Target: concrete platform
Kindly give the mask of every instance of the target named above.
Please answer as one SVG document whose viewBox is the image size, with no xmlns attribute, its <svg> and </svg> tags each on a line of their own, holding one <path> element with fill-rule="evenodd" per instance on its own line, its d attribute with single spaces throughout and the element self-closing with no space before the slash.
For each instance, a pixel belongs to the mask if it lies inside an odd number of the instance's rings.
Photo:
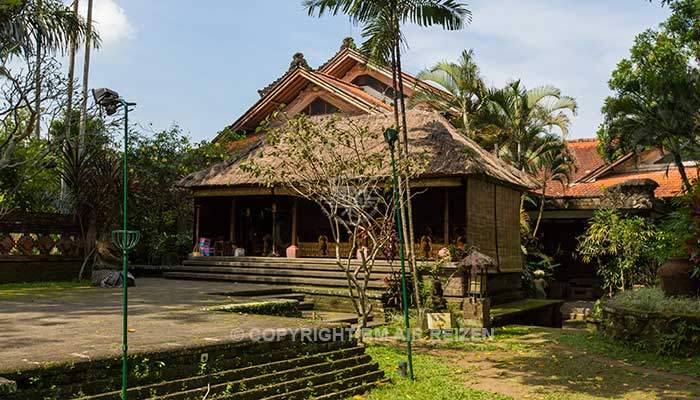
<svg viewBox="0 0 700 400">
<path fill-rule="evenodd" d="M 121 353 L 122 316 L 122 289 L 107 289 L 81 287 L 69 289 L 45 288 L 0 291 L 0 372 L 33 369 L 45 363 L 74 362 L 117 356 Z M 215 344 L 247 339 L 246 333 L 261 329 L 283 329 L 322 326 L 323 322 L 314 322 L 306 319 L 217 313 L 204 311 L 203 307 L 246 300 L 245 296 L 268 294 L 281 290 L 280 286 L 270 286 L 223 282 L 189 281 L 155 278 L 142 278 L 137 280 L 137 286 L 129 289 L 129 352 L 145 352 Z M 228 297 L 212 294 L 226 292 L 232 296 Z"/>
</svg>

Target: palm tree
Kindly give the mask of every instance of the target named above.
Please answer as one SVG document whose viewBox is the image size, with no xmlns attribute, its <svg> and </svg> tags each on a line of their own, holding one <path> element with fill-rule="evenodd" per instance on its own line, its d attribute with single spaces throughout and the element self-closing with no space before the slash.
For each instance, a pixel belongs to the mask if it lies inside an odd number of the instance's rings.
<svg viewBox="0 0 700 400">
<path fill-rule="evenodd" d="M 540 201 L 537 220 L 534 228 L 532 232 L 532 239 L 536 238 L 543 214 L 546 198 L 548 185 L 553 181 L 558 183 L 565 189 L 576 169 L 573 157 L 568 148 L 565 141 L 554 135 L 549 134 L 537 139 L 538 143 L 533 150 L 527 153 L 528 165 L 531 168 L 527 168 L 537 179 L 540 185 Z"/>
<path fill-rule="evenodd" d="M 27 57 L 35 54 L 37 43 L 41 42 L 42 48 L 45 53 L 63 52 L 69 47 L 73 38 L 84 38 L 88 31 L 85 21 L 75 12 L 66 8 L 59 0 L 20 0 L 22 1 L 3 2 L 0 8 L 0 55 L 4 58 L 15 56 L 22 56 Z M 99 38 L 93 33 L 93 41 L 97 47 L 99 43 Z"/>
<path fill-rule="evenodd" d="M 561 95 L 560 90 L 550 85 L 541 86 L 530 90 L 525 89 L 519 80 L 508 84 L 504 89 L 490 91 L 484 117 L 481 121 L 480 142 L 485 147 L 492 147 L 498 156 L 513 163 L 519 169 L 526 170 L 530 160 L 530 155 L 538 143 L 536 139 L 548 133 L 558 130 L 561 137 L 566 138 L 570 121 L 567 111 L 575 116 L 577 109 L 577 103 L 573 98 Z"/>
<path fill-rule="evenodd" d="M 86 119 L 87 105 L 87 91 L 89 83 L 89 76 L 90 54 L 92 26 L 92 18 L 93 0 L 88 0 L 87 11 L 87 34 L 85 40 L 85 50 L 83 72 L 82 93 L 80 114 L 79 127 L 79 137 L 80 149 L 85 140 Z"/>
<path fill-rule="evenodd" d="M 463 130 L 470 138 L 473 132 L 471 120 L 481 112 L 486 101 L 488 90 L 480 74 L 479 68 L 474 61 L 474 50 L 463 50 L 458 63 L 442 61 L 430 68 L 421 72 L 416 76 L 418 80 L 431 82 L 438 85 L 447 91 L 452 96 L 447 96 L 442 92 L 427 88 L 423 88 L 410 98 L 410 107 L 423 103 L 428 105 L 446 115 L 456 116 L 452 121 L 454 125 Z"/>
<path fill-rule="evenodd" d="M 72 119 L 73 93 L 74 89 L 75 69 L 75 60 L 77 49 L 77 38 L 73 37 L 70 44 L 69 65 L 67 89 L 67 99 L 65 125 L 65 136 L 68 137 L 71 131 Z M 73 11 L 77 16 L 79 5 L 79 0 L 74 0 L 72 6 Z"/>
<path fill-rule="evenodd" d="M 395 93 L 394 104 L 395 125 L 403 132 L 403 150 L 400 145 L 399 157 L 405 157 L 408 153 L 408 145 L 402 68 L 401 61 L 401 50 L 407 45 L 401 30 L 402 24 L 413 23 L 423 27 L 438 25 L 448 30 L 462 29 L 471 17 L 470 11 L 463 5 L 453 0 L 303 0 L 310 16 L 316 15 L 321 16 L 326 13 L 334 15 L 341 13 L 348 15 L 353 23 L 365 25 L 361 34 L 365 39 L 360 50 L 367 56 L 369 61 L 382 65 L 390 65 L 392 72 L 392 85 Z M 399 202 L 403 225 L 400 229 L 409 234 L 403 236 L 410 261 L 414 282 L 419 282 L 414 247 L 415 239 L 414 235 L 410 183 L 406 176 L 399 179 L 407 200 Z M 418 285 L 414 285 L 417 308 L 421 309 Z"/>
<path fill-rule="evenodd" d="M 36 138 L 40 139 L 41 121 L 41 80 L 42 76 L 41 72 L 42 50 L 42 36 L 40 32 L 36 38 L 36 60 L 35 83 L 35 112 L 34 133 Z M 37 15 L 37 19 L 41 18 L 42 9 L 43 7 L 42 0 L 37 0 L 37 5 L 36 9 Z"/>
</svg>

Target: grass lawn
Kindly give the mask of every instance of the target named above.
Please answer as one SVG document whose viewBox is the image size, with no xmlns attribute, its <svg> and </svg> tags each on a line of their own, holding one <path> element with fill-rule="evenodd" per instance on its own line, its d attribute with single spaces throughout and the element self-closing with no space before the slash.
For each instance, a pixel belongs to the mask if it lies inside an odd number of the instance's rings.
<svg viewBox="0 0 700 400">
<path fill-rule="evenodd" d="M 87 289 L 91 288 L 90 281 L 85 280 L 81 281 L 44 281 L 38 282 L 12 283 L 0 284 L 0 297 L 13 297 L 34 296 L 47 297 L 55 295 L 65 289 Z"/>
<path fill-rule="evenodd" d="M 361 398 L 372 400 L 395 399 L 537 399 L 545 400 L 650 399 L 700 399 L 700 356 L 686 359 L 659 356 L 628 349 L 597 334 L 581 330 L 564 330 L 544 328 L 512 327 L 496 330 L 496 339 L 480 343 L 445 343 L 436 345 L 421 341 L 416 342 L 414 353 L 415 384 L 399 375 L 395 365 L 405 358 L 405 349 L 401 345 L 370 343 L 366 351 L 378 362 L 392 382 L 367 394 Z"/>
</svg>

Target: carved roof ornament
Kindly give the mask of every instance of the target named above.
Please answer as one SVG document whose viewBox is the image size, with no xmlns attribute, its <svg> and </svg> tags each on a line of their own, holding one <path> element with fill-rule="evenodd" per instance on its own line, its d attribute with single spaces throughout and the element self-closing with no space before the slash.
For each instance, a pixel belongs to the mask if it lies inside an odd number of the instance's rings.
<svg viewBox="0 0 700 400">
<path fill-rule="evenodd" d="M 303 53 L 299 52 L 298 52 L 293 55 L 293 56 L 288 72 L 290 72 L 299 67 L 303 68 L 307 70 L 311 70 L 311 68 L 308 64 L 308 63 L 305 59 Z"/>
<path fill-rule="evenodd" d="M 660 186 L 657 182 L 651 179 L 629 179 L 629 180 L 613 185 L 605 189 L 600 201 L 600 205 L 604 208 L 623 209 L 653 209 L 655 197 L 654 190 Z"/>
<path fill-rule="evenodd" d="M 352 37 L 348 37 L 344 38 L 340 47 L 340 51 L 341 51 L 348 48 L 353 50 L 357 50 L 357 47 Z"/>
<path fill-rule="evenodd" d="M 279 78 L 274 81 L 262 89 L 258 90 L 259 96 L 263 97 L 279 82 L 286 76 L 290 73 L 298 68 L 302 68 L 308 70 L 312 70 L 308 63 L 305 59 L 303 53 L 298 52 L 293 55 L 288 71 Z"/>
</svg>

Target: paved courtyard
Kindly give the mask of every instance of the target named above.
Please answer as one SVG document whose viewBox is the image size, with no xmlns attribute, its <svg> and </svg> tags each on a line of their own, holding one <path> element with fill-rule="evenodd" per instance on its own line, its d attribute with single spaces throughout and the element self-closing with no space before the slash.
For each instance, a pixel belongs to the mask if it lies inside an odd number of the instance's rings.
<svg viewBox="0 0 700 400">
<path fill-rule="evenodd" d="M 71 288 L 39 288 L 8 290 L 0 289 L 0 372 L 34 367 L 46 362 L 73 362 L 118 355 L 121 351 L 122 317 L 122 290 L 86 287 Z M 265 286 L 232 283 L 170 280 L 158 278 L 140 278 L 136 287 L 129 288 L 129 349 L 130 353 L 217 343 L 225 341 L 239 340 L 254 329 L 275 329 L 296 328 L 313 325 L 312 321 L 301 319 L 252 315 L 226 314 L 204 311 L 203 307 L 240 301 L 245 297 L 227 297 L 210 294 L 217 292 L 234 292 L 244 296 L 252 290 L 266 289 Z"/>
</svg>

